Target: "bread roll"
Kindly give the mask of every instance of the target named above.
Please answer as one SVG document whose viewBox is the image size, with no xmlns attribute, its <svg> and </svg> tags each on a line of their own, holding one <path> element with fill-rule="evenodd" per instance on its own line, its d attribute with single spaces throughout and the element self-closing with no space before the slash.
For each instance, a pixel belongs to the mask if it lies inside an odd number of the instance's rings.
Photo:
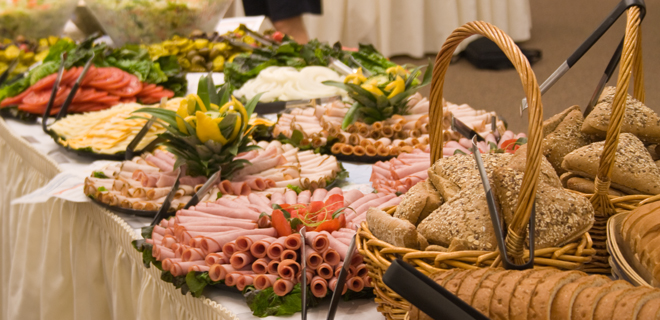
<svg viewBox="0 0 660 320">
<path fill-rule="evenodd" d="M 550 134 L 546 135 L 543 141 L 542 150 L 543 154 L 549 161 L 552 166 L 559 175 L 565 172 L 561 165 L 564 157 L 571 152 L 592 142 L 591 137 L 581 131 L 584 119 L 581 111 L 577 108 L 570 111 L 558 125 Z"/>
<path fill-rule="evenodd" d="M 611 178 L 612 186 L 629 194 L 649 194 L 653 195 L 660 194 L 660 170 L 655 164 L 650 155 L 640 140 L 632 134 L 626 133 L 622 133 L 619 138 L 615 161 Z M 601 155 L 603 151 L 604 142 L 597 142 L 576 150 L 566 155 L 562 164 L 562 168 L 578 175 L 594 180 L 598 170 Z"/>
<path fill-rule="evenodd" d="M 442 198 L 432 185 L 430 181 L 427 180 L 419 182 L 405 193 L 393 216 L 400 219 L 406 220 L 416 225 L 442 204 Z"/>
<path fill-rule="evenodd" d="M 419 248 L 417 231 L 414 225 L 409 222 L 410 221 L 395 218 L 380 209 L 372 207 L 367 212 L 366 219 L 368 223 L 369 229 L 377 238 L 398 247 L 403 247 L 415 249 Z"/>
<path fill-rule="evenodd" d="M 660 119 L 656 113 L 639 101 L 633 98 L 628 94 L 625 101 L 626 107 L 621 132 L 634 134 L 646 143 L 660 143 Z M 616 91 L 616 87 L 606 87 L 599 98 L 598 102 L 591 113 L 586 118 L 582 127 L 582 131 L 587 134 L 597 135 L 604 140 L 612 111 L 612 104 Z"/>
<path fill-rule="evenodd" d="M 555 131 L 558 126 L 570 112 L 575 111 L 580 111 L 579 105 L 573 105 L 567 109 L 551 117 L 543 122 L 543 136 L 544 138 L 554 131 Z"/>
<path fill-rule="evenodd" d="M 595 185 L 594 181 L 589 179 L 577 176 L 579 177 L 572 177 L 567 179 L 565 186 L 566 188 L 587 194 L 593 194 L 595 191 Z M 610 187 L 608 193 L 609 194 L 617 197 L 621 197 L 627 195 L 622 192 Z"/>
</svg>

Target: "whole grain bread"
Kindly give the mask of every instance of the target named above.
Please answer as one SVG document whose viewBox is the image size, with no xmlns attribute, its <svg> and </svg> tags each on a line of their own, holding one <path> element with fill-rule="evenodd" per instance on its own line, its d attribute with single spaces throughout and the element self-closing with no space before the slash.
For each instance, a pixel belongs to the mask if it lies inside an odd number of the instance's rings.
<svg viewBox="0 0 660 320">
<path fill-rule="evenodd" d="M 367 211 L 366 218 L 370 231 L 379 239 L 398 247 L 404 247 L 414 249 L 419 249 L 418 235 L 415 226 L 406 220 L 398 219 L 377 208 L 373 207 Z"/>
<path fill-rule="evenodd" d="M 625 103 L 626 107 L 623 122 L 621 128 L 621 133 L 631 133 L 637 136 L 643 141 L 647 143 L 660 143 L 660 119 L 654 111 L 629 95 L 627 95 Z M 606 87 L 603 91 L 596 105 L 591 113 L 586 118 L 582 127 L 582 131 L 587 134 L 596 135 L 604 139 L 607 131 L 612 111 L 612 104 L 616 91 L 616 87 Z"/>
<path fill-rule="evenodd" d="M 627 295 L 635 292 L 637 288 L 629 288 L 627 289 L 623 289 L 610 292 L 604 296 L 600 300 L 594 309 L 593 320 L 611 320 L 614 309 L 617 303 Z"/>
<path fill-rule="evenodd" d="M 457 294 L 458 290 L 465 279 L 472 273 L 476 271 L 477 270 L 466 270 L 463 272 L 457 273 L 454 277 L 444 282 L 443 287 L 450 292 L 455 295 Z"/>
<path fill-rule="evenodd" d="M 553 302 L 557 294 L 564 286 L 573 282 L 581 278 L 586 278 L 586 274 L 579 271 L 571 271 L 567 272 L 561 272 L 547 277 L 537 285 L 534 291 L 531 295 L 527 319 L 532 320 L 550 320 L 552 307 Z"/>
<path fill-rule="evenodd" d="M 506 270 L 502 270 L 488 275 L 477 289 L 472 300 L 471 304 L 474 308 L 480 312 L 485 315 L 489 315 L 490 309 L 491 299 L 494 293 L 495 288 L 499 285 L 500 281 L 508 274 L 512 273 L 514 271 Z"/>
<path fill-rule="evenodd" d="M 649 194 L 653 195 L 660 194 L 660 170 L 655 163 L 641 141 L 634 135 L 627 133 L 623 133 L 619 136 L 619 140 L 611 180 L 612 186 L 627 193 L 634 194 Z M 565 156 L 561 167 L 566 170 L 584 177 L 594 180 L 596 176 L 604 146 L 604 140 L 578 149 Z"/>
<path fill-rule="evenodd" d="M 578 294 L 573 305 L 571 315 L 571 320 L 593 320 L 594 312 L 597 305 L 599 304 L 603 297 L 612 292 L 624 290 L 633 287 L 630 283 L 622 280 L 618 280 L 603 285 L 599 287 L 593 287 L 585 289 Z"/>
<path fill-rule="evenodd" d="M 622 298 L 617 304 L 612 315 L 612 319 L 623 320 L 635 320 L 643 305 L 650 300 L 660 297 L 660 291 L 650 288 L 639 288 L 633 293 Z"/>
<path fill-rule="evenodd" d="M 552 132 L 545 137 L 542 144 L 543 155 L 547 158 L 554 169 L 559 174 L 566 172 L 561 166 L 564 157 L 572 151 L 589 144 L 593 142 L 591 137 L 581 131 L 584 120 L 582 113 L 579 109 L 570 111 Z"/>
<path fill-rule="evenodd" d="M 429 180 L 425 180 L 419 182 L 405 193 L 393 216 L 396 218 L 407 220 L 413 224 L 416 225 L 438 208 L 442 203 L 442 197 Z"/>
<path fill-rule="evenodd" d="M 574 105 L 559 113 L 554 115 L 548 119 L 543 122 L 543 136 L 544 138 L 554 131 L 569 113 L 573 111 L 580 111 L 579 105 Z"/>
<path fill-rule="evenodd" d="M 512 272 L 504 276 L 494 290 L 494 292 L 491 298 L 489 310 L 489 318 L 497 320 L 508 320 L 509 314 L 509 307 L 514 291 L 521 281 L 522 281 L 532 274 L 540 271 L 539 270 L 527 270 L 519 272 Z"/>
<path fill-rule="evenodd" d="M 533 273 L 522 281 L 520 283 L 515 289 L 509 304 L 509 320 L 526 320 L 530 309 L 530 303 L 532 299 L 532 296 L 538 284 L 542 282 L 549 277 L 560 272 L 558 269 L 544 269 Z"/>
<path fill-rule="evenodd" d="M 660 319 L 660 298 L 655 298 L 648 301 L 643 305 L 638 314 L 636 319 L 641 320 L 656 320 Z"/>
<path fill-rule="evenodd" d="M 572 319 L 572 310 L 576 299 L 581 292 L 589 288 L 599 287 L 612 281 L 608 277 L 601 275 L 590 275 L 592 276 L 582 277 L 560 288 L 553 300 L 551 306 L 551 320 L 557 320 Z"/>
<path fill-rule="evenodd" d="M 580 176 L 573 177 L 567 178 L 565 184 L 562 178 L 562 182 L 566 188 L 587 194 L 593 194 L 595 191 L 595 185 L 594 181 Z M 616 189 L 609 187 L 608 194 L 613 196 L 620 197 L 625 196 L 625 193 Z"/>
<path fill-rule="evenodd" d="M 485 279 L 490 275 L 494 273 L 502 271 L 504 269 L 488 268 L 477 269 L 468 275 L 463 281 L 457 292 L 457 296 L 464 301 L 469 304 L 471 303 L 474 295 L 477 289 Z"/>
<path fill-rule="evenodd" d="M 631 241 L 631 229 L 636 226 L 639 221 L 647 215 L 651 214 L 656 210 L 660 208 L 660 202 L 654 202 L 636 208 L 627 214 L 622 223 L 621 231 L 624 241 L 629 242 Z"/>
</svg>

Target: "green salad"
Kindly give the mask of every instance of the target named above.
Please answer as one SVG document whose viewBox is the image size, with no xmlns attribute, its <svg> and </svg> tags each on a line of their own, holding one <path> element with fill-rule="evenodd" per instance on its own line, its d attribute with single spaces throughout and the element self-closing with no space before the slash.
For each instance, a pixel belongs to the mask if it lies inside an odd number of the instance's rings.
<svg viewBox="0 0 660 320">
<path fill-rule="evenodd" d="M 204 31 L 212 31 L 231 3 L 231 0 L 87 0 L 86 3 L 101 24 L 105 31 L 118 46 L 129 43 L 135 44 L 159 42 L 170 38 L 174 35 L 185 36 L 198 29 Z"/>
<path fill-rule="evenodd" d="M 0 2 L 0 37 L 14 38 L 20 35 L 31 39 L 47 37 L 47 36 L 60 34 L 73 12 L 78 1 L 76 0 L 4 0 Z"/>
</svg>

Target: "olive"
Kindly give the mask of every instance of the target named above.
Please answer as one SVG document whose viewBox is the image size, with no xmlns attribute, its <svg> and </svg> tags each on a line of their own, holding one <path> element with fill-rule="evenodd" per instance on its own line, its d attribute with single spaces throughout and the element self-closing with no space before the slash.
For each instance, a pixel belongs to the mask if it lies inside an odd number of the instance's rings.
<svg viewBox="0 0 660 320">
<path fill-rule="evenodd" d="M 220 55 L 213 59 L 213 71 L 217 71 L 218 72 L 223 70 L 224 68 L 225 58 L 222 56 Z"/>
<path fill-rule="evenodd" d="M 209 48 L 205 47 L 202 48 L 198 50 L 198 54 L 206 58 L 210 57 L 209 56 L 210 51 Z"/>
<path fill-rule="evenodd" d="M 187 46 L 190 42 L 190 40 L 188 39 L 183 38 L 174 41 L 174 44 L 179 47 L 183 47 Z"/>
<path fill-rule="evenodd" d="M 192 72 L 206 72 L 206 69 L 202 66 L 193 65 L 189 70 Z"/>
<path fill-rule="evenodd" d="M 190 60 L 193 66 L 202 66 L 206 64 L 206 62 L 204 58 L 200 56 L 195 56 Z"/>
<path fill-rule="evenodd" d="M 206 34 L 200 30 L 194 30 L 190 35 L 191 38 L 195 38 L 202 37 Z"/>
<path fill-rule="evenodd" d="M 209 55 L 209 59 L 212 60 L 216 58 L 217 56 L 221 55 L 221 50 L 214 46 L 210 51 Z"/>
<path fill-rule="evenodd" d="M 198 39 L 194 40 L 194 45 L 196 49 L 200 49 L 208 46 L 209 41 L 206 39 Z"/>
<path fill-rule="evenodd" d="M 207 63 L 206 64 L 206 70 L 209 71 L 213 70 L 214 65 L 212 61 Z"/>
<path fill-rule="evenodd" d="M 187 70 L 188 69 L 191 67 L 191 64 L 189 60 L 183 57 L 180 57 L 177 59 L 179 64 L 182 68 Z"/>
<path fill-rule="evenodd" d="M 191 60 L 194 59 L 192 58 L 198 55 L 198 51 L 196 50 L 191 50 L 186 53 L 186 57 Z"/>
</svg>

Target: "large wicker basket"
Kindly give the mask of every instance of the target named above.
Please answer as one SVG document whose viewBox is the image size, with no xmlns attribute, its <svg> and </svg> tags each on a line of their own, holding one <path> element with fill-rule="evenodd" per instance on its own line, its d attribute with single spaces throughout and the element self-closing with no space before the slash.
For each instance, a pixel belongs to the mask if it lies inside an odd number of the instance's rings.
<svg viewBox="0 0 660 320">
<path fill-rule="evenodd" d="M 536 192 L 541 162 L 543 156 L 541 151 L 543 112 L 540 90 L 535 76 L 527 60 L 513 40 L 498 28 L 485 22 L 470 22 L 455 30 L 447 39 L 437 57 L 433 73 L 430 101 L 430 117 L 431 159 L 432 163 L 442 157 L 443 135 L 441 121 L 443 113 L 442 107 L 444 78 L 454 51 L 461 41 L 474 34 L 482 35 L 493 41 L 503 50 L 518 72 L 524 89 L 529 106 L 528 144 L 526 164 L 518 204 L 512 222 L 508 227 L 506 242 L 507 250 L 518 264 L 529 259 L 529 251 L 524 249 L 527 226 Z M 468 269 L 500 265 L 499 251 L 467 251 L 445 252 L 423 251 L 393 246 L 376 238 L 369 230 L 367 223 L 363 221 L 358 232 L 358 250 L 365 258 L 373 284 L 379 311 L 389 319 L 403 319 L 408 311 L 410 304 L 386 286 L 382 281 L 382 277 L 392 261 L 397 258 L 402 258 L 423 273 L 428 274 L 448 268 L 461 268 Z M 534 263 L 538 266 L 551 266 L 563 269 L 579 269 L 596 254 L 589 233 L 585 233 L 578 239 L 562 247 L 554 247 L 541 249 L 534 251 Z"/>
</svg>

